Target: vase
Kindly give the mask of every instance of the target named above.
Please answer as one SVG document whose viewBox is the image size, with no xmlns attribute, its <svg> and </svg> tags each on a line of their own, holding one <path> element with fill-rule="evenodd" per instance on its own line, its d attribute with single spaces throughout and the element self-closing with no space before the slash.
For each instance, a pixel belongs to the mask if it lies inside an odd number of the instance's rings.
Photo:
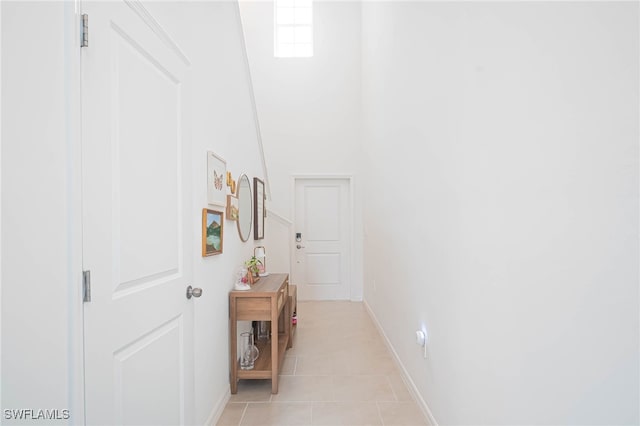
<svg viewBox="0 0 640 426">
<path fill-rule="evenodd" d="M 249 370 L 254 368 L 255 362 L 259 355 L 259 351 L 254 342 L 254 338 L 253 331 L 248 332 L 244 332 L 240 334 L 241 345 L 240 360 L 240 368 L 243 370 Z"/>
<path fill-rule="evenodd" d="M 270 331 L 270 325 L 271 325 L 270 321 L 258 321 L 257 324 L 257 340 L 260 341 L 265 341 L 269 339 Z"/>
</svg>

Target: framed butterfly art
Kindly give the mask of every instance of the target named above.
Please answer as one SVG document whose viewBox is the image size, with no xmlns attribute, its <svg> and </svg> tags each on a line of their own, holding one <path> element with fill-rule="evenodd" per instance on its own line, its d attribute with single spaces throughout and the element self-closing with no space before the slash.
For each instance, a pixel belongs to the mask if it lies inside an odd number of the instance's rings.
<svg viewBox="0 0 640 426">
<path fill-rule="evenodd" d="M 207 195 L 208 203 L 213 205 L 226 206 L 227 187 L 226 182 L 227 175 L 226 170 L 226 161 L 209 150 L 207 153 Z"/>
</svg>

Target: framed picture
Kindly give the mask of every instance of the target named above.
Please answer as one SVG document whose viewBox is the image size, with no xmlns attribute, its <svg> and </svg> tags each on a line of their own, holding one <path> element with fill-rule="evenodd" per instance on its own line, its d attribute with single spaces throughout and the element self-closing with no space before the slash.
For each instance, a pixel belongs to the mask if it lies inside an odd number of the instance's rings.
<svg viewBox="0 0 640 426">
<path fill-rule="evenodd" d="M 238 212 L 239 214 L 238 205 L 238 199 L 236 196 L 232 195 L 227 195 L 227 199 L 226 216 L 227 220 L 236 221 L 238 218 Z"/>
<path fill-rule="evenodd" d="M 223 159 L 212 152 L 208 150 L 207 155 L 207 196 L 209 204 L 224 206 L 226 205 L 226 190 L 225 179 L 227 178 L 226 167 L 226 163 Z"/>
<path fill-rule="evenodd" d="M 221 254 L 223 251 L 223 239 L 224 217 L 223 212 L 204 208 L 202 212 L 202 255 L 203 257 Z"/>
<path fill-rule="evenodd" d="M 254 185 L 254 232 L 254 240 L 259 240 L 264 238 L 264 223 L 265 195 L 265 191 L 264 182 L 258 178 L 254 177 L 253 181 Z"/>
</svg>

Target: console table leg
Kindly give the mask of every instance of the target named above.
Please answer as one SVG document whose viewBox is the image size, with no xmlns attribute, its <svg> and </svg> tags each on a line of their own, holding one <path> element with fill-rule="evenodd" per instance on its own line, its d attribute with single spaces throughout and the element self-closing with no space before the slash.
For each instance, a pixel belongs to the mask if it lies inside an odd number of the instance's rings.
<svg viewBox="0 0 640 426">
<path fill-rule="evenodd" d="M 230 390 L 231 394 L 236 394 L 238 385 L 237 370 L 237 324 L 235 319 L 236 317 L 236 305 L 234 300 L 230 304 L 230 355 L 229 359 L 230 365 Z"/>
<path fill-rule="evenodd" d="M 271 335 L 271 342 L 272 380 L 272 394 L 278 394 L 278 380 L 279 342 L 280 337 L 279 334 L 279 325 L 277 303 L 277 297 L 272 298 L 271 319 L 271 328 L 272 326 Z"/>
</svg>

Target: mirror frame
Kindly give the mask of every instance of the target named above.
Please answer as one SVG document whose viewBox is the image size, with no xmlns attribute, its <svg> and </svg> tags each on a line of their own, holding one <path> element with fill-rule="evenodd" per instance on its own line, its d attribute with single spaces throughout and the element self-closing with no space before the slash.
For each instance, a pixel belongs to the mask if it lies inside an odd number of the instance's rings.
<svg viewBox="0 0 640 426">
<path fill-rule="evenodd" d="M 254 176 L 253 181 L 254 190 L 253 199 L 254 233 L 254 240 L 259 240 L 264 239 L 264 227 L 265 205 L 265 188 L 264 181 Z"/>
<path fill-rule="evenodd" d="M 237 183 L 238 182 L 236 190 L 236 196 L 238 200 L 238 212 L 237 227 L 238 231 L 241 241 L 245 242 L 249 240 L 253 223 L 253 200 L 251 186 L 251 182 L 246 174 L 242 174 L 238 179 Z M 245 236 L 243 237 L 241 220 L 242 216 L 241 192 L 242 184 L 243 180 L 246 180 L 246 186 L 248 191 L 249 209 L 249 224 L 248 229 Z"/>
</svg>

